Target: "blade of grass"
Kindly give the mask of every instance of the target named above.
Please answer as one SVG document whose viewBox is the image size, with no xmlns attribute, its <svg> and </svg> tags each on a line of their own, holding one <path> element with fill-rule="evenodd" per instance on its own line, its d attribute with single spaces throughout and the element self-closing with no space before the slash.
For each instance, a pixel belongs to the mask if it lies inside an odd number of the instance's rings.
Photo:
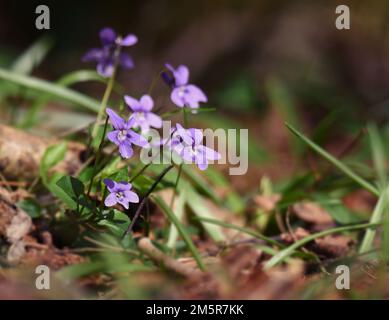
<svg viewBox="0 0 389 320">
<path fill-rule="evenodd" d="M 54 43 L 51 37 L 47 36 L 43 36 L 36 41 L 29 47 L 15 60 L 11 66 L 11 71 L 22 74 L 29 74 L 37 66 L 41 63 L 46 56 L 49 51 L 53 46 Z"/>
<path fill-rule="evenodd" d="M 169 220 L 175 225 L 177 229 L 179 234 L 180 234 L 187 246 L 189 250 L 192 254 L 199 268 L 203 271 L 205 270 L 205 266 L 197 249 L 193 243 L 188 233 L 185 228 L 172 211 L 168 205 L 160 196 L 156 195 L 151 195 L 152 200 L 153 199 L 166 215 Z"/>
<path fill-rule="evenodd" d="M 8 71 L 0 67 L 0 78 L 17 84 L 28 88 L 51 94 L 52 95 L 75 104 L 82 106 L 92 111 L 96 112 L 99 110 L 100 106 L 99 102 L 85 95 L 75 91 L 56 84 L 53 84 L 49 82 L 35 77 L 22 75 Z"/>
<path fill-rule="evenodd" d="M 208 218 L 213 218 L 214 216 L 210 209 L 204 202 L 203 198 L 188 184 L 186 185 L 187 199 L 191 200 L 187 202 L 189 207 L 194 213 L 198 217 L 203 218 L 201 217 Z M 202 224 L 205 230 L 215 242 L 224 242 L 226 239 L 222 231 L 219 227 L 205 224 Z"/>
<path fill-rule="evenodd" d="M 342 172 L 361 186 L 375 195 L 379 197 L 379 192 L 377 188 L 361 177 L 355 173 L 348 167 L 319 146 L 301 133 L 291 125 L 287 123 L 285 123 L 288 129 L 300 139 L 320 155 L 327 160 Z"/>
<path fill-rule="evenodd" d="M 185 188 L 183 188 L 177 200 L 177 204 L 175 208 L 177 219 L 181 221 L 184 214 L 184 208 L 186 200 L 186 195 Z M 167 245 L 169 248 L 173 249 L 175 248 L 178 235 L 178 231 L 176 227 L 173 223 L 171 223 Z"/>
<path fill-rule="evenodd" d="M 99 75 L 96 71 L 92 70 L 77 70 L 69 73 L 60 78 L 56 83 L 61 86 L 68 87 L 77 83 L 91 81 L 95 81 L 103 83 L 108 82 L 104 78 Z M 37 120 L 39 112 L 41 111 L 50 100 L 51 95 L 47 93 L 45 95 L 40 95 L 28 109 L 25 115 L 18 125 L 19 127 L 24 128 L 28 128 L 34 125 Z"/>
<path fill-rule="evenodd" d="M 293 254 L 295 250 L 307 243 L 316 239 L 317 238 L 323 237 L 331 234 L 338 233 L 346 231 L 353 231 L 361 229 L 370 228 L 378 226 L 378 224 L 367 223 L 361 224 L 341 227 L 325 230 L 321 232 L 310 235 L 296 242 L 290 246 L 281 251 L 276 255 L 266 262 L 265 267 L 264 265 L 264 270 L 268 270 L 283 261 L 292 254 Z"/>
<path fill-rule="evenodd" d="M 376 171 L 376 175 L 379 182 L 379 186 L 380 190 L 383 190 L 387 184 L 387 177 L 385 167 L 385 153 L 382 141 L 377 126 L 374 124 L 368 124 L 368 130 L 373 159 L 374 165 Z"/>
<path fill-rule="evenodd" d="M 387 207 L 387 196 L 389 188 L 387 190 L 382 192 L 375 207 L 372 215 L 370 219 L 370 223 L 375 224 L 381 221 L 383 215 L 386 207 Z M 361 254 L 363 254 L 371 250 L 376 232 L 375 230 L 369 229 L 367 229 L 365 234 L 360 247 L 359 252 Z"/>
<path fill-rule="evenodd" d="M 195 218 L 205 223 L 207 223 L 214 224 L 219 226 L 236 230 L 249 235 L 253 237 L 264 241 L 272 245 L 274 245 L 282 248 L 284 247 L 282 244 L 275 240 L 271 238 L 251 230 L 247 228 L 242 227 L 222 221 L 205 217 L 199 217 Z"/>
</svg>

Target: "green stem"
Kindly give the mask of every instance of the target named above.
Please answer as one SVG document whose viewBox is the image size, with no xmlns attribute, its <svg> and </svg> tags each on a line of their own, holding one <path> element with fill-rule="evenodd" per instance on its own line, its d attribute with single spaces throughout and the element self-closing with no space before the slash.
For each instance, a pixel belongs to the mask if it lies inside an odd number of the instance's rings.
<svg viewBox="0 0 389 320">
<path fill-rule="evenodd" d="M 122 237 L 123 238 L 132 231 L 132 229 L 140 214 L 142 209 L 147 201 L 148 197 L 152 193 L 159 183 L 163 178 L 163 177 L 175 166 L 171 165 L 168 167 L 166 167 L 156 179 L 145 195 L 138 207 L 132 220 L 131 223 L 125 232 Z"/>
<path fill-rule="evenodd" d="M 105 122 L 103 132 L 97 152 L 94 165 L 93 168 L 92 175 L 90 183 L 88 187 L 87 193 L 87 197 L 89 197 L 93 184 L 95 178 L 97 173 L 97 167 L 98 163 L 100 160 L 102 153 L 103 146 L 108 125 L 108 117 L 107 115 Z M 82 209 L 81 207 L 80 215 L 81 215 L 85 207 L 85 205 L 83 205 Z"/>
<path fill-rule="evenodd" d="M 105 112 L 107 106 L 108 100 L 112 91 L 116 71 L 116 67 L 114 71 L 110 78 L 105 91 L 103 97 L 99 111 L 92 132 L 92 138 L 95 138 L 97 134 L 99 125 L 102 119 Z"/>
<path fill-rule="evenodd" d="M 183 164 L 181 163 L 179 167 L 178 173 L 177 176 L 175 183 L 172 197 L 170 203 L 170 208 L 172 209 L 174 204 L 175 198 L 177 191 L 178 186 L 181 175 L 182 169 Z M 188 129 L 189 119 L 188 119 L 186 107 L 185 107 L 181 110 L 183 110 L 183 120 L 185 129 Z"/>
</svg>

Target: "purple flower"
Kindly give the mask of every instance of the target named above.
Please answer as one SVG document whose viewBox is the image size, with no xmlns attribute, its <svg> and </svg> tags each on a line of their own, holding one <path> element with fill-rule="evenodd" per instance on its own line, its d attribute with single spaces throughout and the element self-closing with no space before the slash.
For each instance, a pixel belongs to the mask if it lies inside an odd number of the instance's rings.
<svg viewBox="0 0 389 320">
<path fill-rule="evenodd" d="M 162 119 L 157 115 L 151 112 L 154 104 L 153 99 L 148 95 L 143 95 L 139 101 L 130 96 L 126 95 L 124 98 L 127 105 L 133 112 L 130 118 L 134 120 L 133 128 L 141 128 L 142 133 L 145 133 L 149 131 L 151 127 L 158 128 L 162 128 Z"/>
<path fill-rule="evenodd" d="M 184 129 L 180 124 L 177 124 L 170 143 L 169 145 L 171 149 L 179 155 L 184 160 L 189 163 L 194 163 L 198 166 L 200 170 L 205 170 L 208 166 L 209 160 L 218 160 L 222 157 L 219 153 L 214 150 L 203 145 L 203 134 L 201 130 L 193 128 L 188 129 Z"/>
<path fill-rule="evenodd" d="M 100 31 L 100 39 L 102 44 L 102 48 L 94 48 L 89 51 L 83 56 L 82 60 L 86 62 L 91 61 L 97 62 L 97 71 L 101 76 L 106 77 L 110 77 L 113 73 L 115 63 L 117 58 L 118 64 L 124 69 L 128 70 L 133 68 L 134 64 L 132 58 L 126 53 L 122 52 L 121 51 L 117 57 L 118 47 L 131 46 L 137 43 L 137 38 L 134 34 L 130 34 L 123 38 L 117 35 L 113 29 L 109 28 L 105 28 Z"/>
<path fill-rule="evenodd" d="M 170 70 L 173 76 L 171 77 L 165 73 L 162 74 L 164 81 L 169 85 L 173 87 L 171 94 L 171 101 L 179 107 L 189 107 L 195 109 L 199 107 L 199 102 L 207 102 L 207 98 L 201 89 L 196 86 L 192 84 L 188 84 L 189 78 L 189 71 L 187 67 L 183 65 L 178 66 L 175 70 L 170 64 L 165 64 L 166 68 Z"/>
<path fill-rule="evenodd" d="M 143 147 L 147 147 L 148 143 L 146 139 L 132 130 L 131 129 L 134 123 L 134 119 L 130 119 L 127 121 L 124 120 L 111 109 L 107 107 L 106 111 L 109 117 L 111 123 L 114 129 L 113 131 L 109 132 L 107 136 L 109 140 L 115 144 L 119 147 L 119 152 L 123 158 L 129 158 L 133 155 L 133 151 L 132 144 L 134 144 Z"/>
<path fill-rule="evenodd" d="M 130 191 L 132 186 L 130 183 L 124 182 L 116 182 L 110 179 L 104 179 L 104 183 L 107 187 L 110 193 L 106 198 L 104 202 L 107 207 L 111 207 L 117 204 L 117 203 L 121 204 L 124 208 L 129 209 L 129 203 L 138 203 L 139 199 L 138 195 L 134 192 Z"/>
</svg>

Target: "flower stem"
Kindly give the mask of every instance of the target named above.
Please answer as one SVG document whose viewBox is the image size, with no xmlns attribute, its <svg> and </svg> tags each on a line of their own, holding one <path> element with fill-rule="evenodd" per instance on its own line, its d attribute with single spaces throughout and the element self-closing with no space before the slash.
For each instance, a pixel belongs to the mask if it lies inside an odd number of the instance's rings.
<svg viewBox="0 0 389 320">
<path fill-rule="evenodd" d="M 175 183 L 172 197 L 170 203 L 170 208 L 173 209 L 174 202 L 178 187 L 179 182 L 181 175 L 183 163 L 181 163 L 179 167 L 178 173 L 177 176 Z M 185 106 L 182 110 L 183 112 L 183 120 L 185 129 L 188 129 L 189 122 L 186 108 Z"/>
<path fill-rule="evenodd" d="M 174 166 L 175 165 L 171 165 L 167 167 L 166 167 L 156 179 L 150 188 L 147 192 L 139 205 L 131 222 L 131 223 L 125 232 L 122 237 L 123 238 L 132 231 L 133 227 L 139 216 L 142 209 L 146 203 L 150 194 L 152 193 L 159 183 L 163 178 Z"/>
<path fill-rule="evenodd" d="M 114 70 L 112 76 L 110 77 L 105 91 L 102 100 L 98 114 L 92 132 L 92 140 L 96 137 L 98 130 L 99 125 L 102 119 L 106 109 L 108 101 L 109 98 L 113 88 L 115 76 L 116 74 L 116 67 L 115 65 Z"/>
<path fill-rule="evenodd" d="M 89 186 L 88 187 L 87 193 L 87 197 L 89 197 L 93 184 L 95 178 L 97 173 L 97 167 L 98 163 L 100 160 L 102 153 L 103 146 L 107 129 L 108 125 L 108 121 L 109 117 L 107 115 L 105 122 L 102 136 L 100 142 L 99 147 L 97 151 L 95 160 L 93 168 L 92 175 Z M 85 207 L 85 205 L 84 204 L 80 211 L 80 215 L 81 215 Z"/>
</svg>

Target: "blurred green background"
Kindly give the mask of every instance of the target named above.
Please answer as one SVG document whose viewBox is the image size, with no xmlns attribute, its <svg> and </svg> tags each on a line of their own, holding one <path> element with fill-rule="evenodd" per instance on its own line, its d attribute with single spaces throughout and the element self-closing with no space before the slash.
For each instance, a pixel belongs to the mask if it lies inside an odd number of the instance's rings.
<svg viewBox="0 0 389 320">
<path fill-rule="evenodd" d="M 191 71 L 191 81 L 202 87 L 209 97 L 208 107 L 216 108 L 216 113 L 205 112 L 199 118 L 204 126 L 233 128 L 248 128 L 250 137 L 249 146 L 255 184 L 263 171 L 274 178 L 287 175 L 295 165 L 293 155 L 301 152 L 301 146 L 285 130 L 283 123 L 288 121 L 310 134 L 316 142 L 335 152 L 354 139 L 367 120 L 372 119 L 383 124 L 389 117 L 389 88 L 388 29 L 389 1 L 343 1 L 351 10 L 351 29 L 340 31 L 335 28 L 335 11 L 338 1 L 257 1 L 218 0 L 178 1 L 85 1 L 76 2 L 62 1 L 45 1 L 51 11 L 51 31 L 35 30 L 35 6 L 43 3 L 36 1 L 2 1 L 0 5 L 0 65 L 8 68 L 14 59 L 36 41 L 44 37 L 53 44 L 46 57 L 31 73 L 35 76 L 53 81 L 74 70 L 95 68 L 92 64 L 82 63 L 80 59 L 89 48 L 99 45 L 98 32 L 102 27 L 111 26 L 121 34 L 134 33 L 139 37 L 139 43 L 130 50 L 137 66 L 132 72 L 121 72 L 118 79 L 127 94 L 139 95 L 149 90 L 151 83 L 165 62 L 188 65 Z M 165 107 L 170 104 L 166 87 L 159 80 L 152 93 L 157 105 Z M 75 89 L 100 99 L 103 91 L 102 85 L 88 82 L 74 85 Z M 14 105 L 21 110 L 29 109 L 29 103 L 16 101 Z M 237 182 L 237 188 L 244 188 L 248 181 Z M 275 159 L 277 164 L 276 169 L 267 161 Z"/>
</svg>

